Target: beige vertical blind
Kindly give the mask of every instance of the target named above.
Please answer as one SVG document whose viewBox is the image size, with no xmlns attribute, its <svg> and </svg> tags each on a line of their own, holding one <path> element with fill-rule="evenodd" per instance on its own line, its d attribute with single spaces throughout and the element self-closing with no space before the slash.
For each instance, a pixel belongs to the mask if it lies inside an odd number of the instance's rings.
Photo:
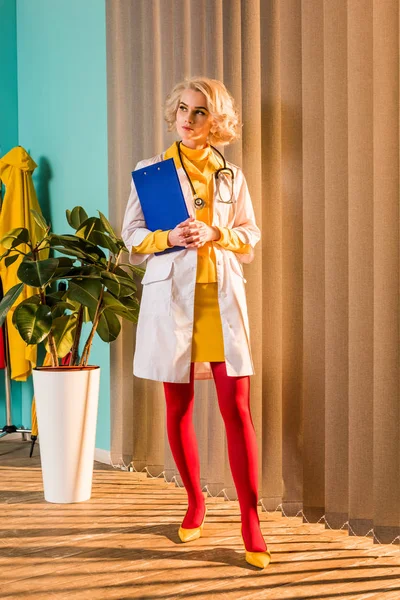
<svg viewBox="0 0 400 600">
<path fill-rule="evenodd" d="M 202 75 L 223 80 L 237 101 L 244 124 L 241 140 L 225 150 L 226 157 L 244 169 L 262 235 L 253 264 L 245 265 L 252 348 L 256 373 L 251 379 L 251 405 L 259 446 L 260 500 L 267 511 L 280 507 L 291 516 L 301 511 L 310 522 L 324 518 L 329 526 L 338 528 L 347 522 L 351 533 L 361 536 L 373 531 L 376 541 L 390 542 L 400 535 L 399 290 L 399 0 L 107 0 L 107 16 L 110 213 L 113 224 L 120 229 L 129 192 L 131 172 L 139 160 L 165 150 L 175 138 L 166 132 L 162 111 L 163 100 L 174 84 L 186 76 Z M 122 336 L 112 346 L 112 458 L 114 465 L 133 464 L 135 468 L 181 482 L 170 452 L 165 429 L 163 384 L 132 377 L 132 362 L 136 328 L 124 324 Z M 236 498 L 228 461 L 223 422 L 220 416 L 213 381 L 196 383 L 195 424 L 200 450 L 202 485 L 211 493 Z"/>
</svg>

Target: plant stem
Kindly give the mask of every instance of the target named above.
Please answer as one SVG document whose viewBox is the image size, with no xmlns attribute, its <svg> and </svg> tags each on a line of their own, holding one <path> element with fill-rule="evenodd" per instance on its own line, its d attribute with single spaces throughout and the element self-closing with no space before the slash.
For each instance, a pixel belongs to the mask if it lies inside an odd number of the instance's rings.
<svg viewBox="0 0 400 600">
<path fill-rule="evenodd" d="M 57 349 L 54 337 L 51 329 L 48 335 L 48 341 L 50 352 L 52 364 L 53 368 L 59 366 L 57 351 Z M 42 305 L 46 305 L 46 299 L 45 295 L 44 288 L 40 287 L 39 291 L 41 303 Z M 32 251 L 35 261 L 38 261 L 38 250 L 32 247 Z"/>
<path fill-rule="evenodd" d="M 86 366 L 87 364 L 93 340 L 100 318 L 101 314 L 100 309 L 101 304 L 104 293 L 104 286 L 102 286 L 99 297 L 95 313 L 93 320 L 93 324 L 88 338 L 85 344 L 80 363 L 78 363 L 82 366 Z"/>
<path fill-rule="evenodd" d="M 45 247 L 40 248 L 40 246 L 38 246 L 37 251 L 39 252 L 43 252 L 44 250 L 51 249 L 51 246 L 49 245 L 47 246 L 43 246 Z"/>
<path fill-rule="evenodd" d="M 83 322 L 84 307 L 81 304 L 78 311 L 77 322 L 74 340 L 73 345 L 71 350 L 71 354 L 70 365 L 75 365 L 78 353 L 78 351 Z"/>
<path fill-rule="evenodd" d="M 58 358 L 57 354 L 57 350 L 54 337 L 51 331 L 49 332 L 48 339 L 51 357 L 52 362 L 52 366 L 55 367 L 59 366 Z"/>
<path fill-rule="evenodd" d="M 59 366 L 57 351 L 57 349 L 52 331 L 50 330 L 49 334 L 48 335 L 48 340 L 51 357 L 53 367 Z M 45 298 L 45 294 L 42 288 L 39 288 L 39 292 L 42 306 L 46 304 Z"/>
<path fill-rule="evenodd" d="M 115 272 L 115 270 L 117 267 L 119 262 L 120 256 L 122 252 L 122 248 L 121 250 L 119 250 L 118 254 L 115 259 L 115 263 L 113 268 L 113 272 Z"/>
<path fill-rule="evenodd" d="M 90 352 L 93 339 L 97 329 L 101 315 L 101 306 L 104 293 L 104 286 L 102 286 L 93 320 L 92 328 L 89 335 L 84 347 L 80 362 L 80 366 L 86 366 L 88 362 Z M 107 269 L 106 270 L 110 272 L 110 268 L 112 263 L 112 256 L 110 255 L 108 259 Z M 117 264 L 121 250 L 117 256 L 116 265 Z"/>
</svg>

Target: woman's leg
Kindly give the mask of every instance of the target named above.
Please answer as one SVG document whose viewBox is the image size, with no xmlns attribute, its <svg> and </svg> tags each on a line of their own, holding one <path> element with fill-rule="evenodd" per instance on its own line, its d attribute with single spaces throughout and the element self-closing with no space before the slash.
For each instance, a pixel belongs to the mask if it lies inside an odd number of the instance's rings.
<svg viewBox="0 0 400 600">
<path fill-rule="evenodd" d="M 215 382 L 220 410 L 225 424 L 230 465 L 240 505 L 243 535 L 246 549 L 251 552 L 262 552 L 267 549 L 260 528 L 257 509 L 258 491 L 257 441 L 250 410 L 250 376 L 236 377 L 227 376 L 225 362 L 212 362 L 211 365 Z"/>
<path fill-rule="evenodd" d="M 194 363 L 191 362 L 190 383 L 163 383 L 166 401 L 167 417 L 167 431 L 170 447 L 177 467 L 180 474 L 188 496 L 188 509 L 181 527 L 189 529 L 199 527 L 204 517 L 205 501 L 200 484 L 200 467 L 197 442 L 192 420 L 194 401 Z"/>
</svg>

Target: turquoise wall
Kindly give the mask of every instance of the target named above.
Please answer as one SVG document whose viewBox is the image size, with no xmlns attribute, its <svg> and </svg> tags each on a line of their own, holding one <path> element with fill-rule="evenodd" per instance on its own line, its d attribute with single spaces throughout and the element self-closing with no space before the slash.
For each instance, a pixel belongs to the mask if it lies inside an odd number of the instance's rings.
<svg viewBox="0 0 400 600">
<path fill-rule="evenodd" d="M 34 174 L 34 180 L 43 214 L 51 221 L 53 230 L 60 233 L 72 232 L 65 218 L 65 210 L 76 205 L 82 205 L 90 216 L 97 214 L 97 209 L 108 215 L 107 109 L 105 0 L 16 0 L 17 41 L 18 125 L 18 143 L 29 151 L 38 166 Z M 110 369 L 109 346 L 96 337 L 89 362 L 101 366 L 101 380 L 96 447 L 110 450 Z M 25 417 L 24 426 L 31 426 L 26 421 L 29 398 L 22 398 L 21 414 Z"/>
<path fill-rule="evenodd" d="M 13 147 L 18 144 L 18 105 L 17 82 L 17 43 L 16 0 L 0 0 L 0 60 L 1 64 L 0 81 L 1 90 L 0 97 L 0 157 L 7 153 Z"/>
<path fill-rule="evenodd" d="M 0 62 L 1 66 L 0 75 L 0 157 L 18 144 L 18 108 L 17 73 L 17 35 L 16 0 L 0 0 Z M 12 390 L 13 402 L 12 422 L 19 425 L 24 424 L 26 428 L 30 422 L 30 414 L 22 415 L 23 407 L 28 407 L 31 397 L 31 386 L 15 383 Z M 6 424 L 4 370 L 0 374 L 0 429 Z M 22 401 L 23 394 L 27 394 L 27 398 Z"/>
</svg>

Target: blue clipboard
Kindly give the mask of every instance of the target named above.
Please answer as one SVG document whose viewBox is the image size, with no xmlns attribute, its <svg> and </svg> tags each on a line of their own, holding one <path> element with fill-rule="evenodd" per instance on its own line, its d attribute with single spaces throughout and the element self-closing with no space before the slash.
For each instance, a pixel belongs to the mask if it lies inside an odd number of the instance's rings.
<svg viewBox="0 0 400 600">
<path fill-rule="evenodd" d="M 132 172 L 132 176 L 138 195 L 146 223 L 147 228 L 152 231 L 173 229 L 177 224 L 185 220 L 190 216 L 185 201 L 177 172 L 173 158 L 170 158 Z M 164 254 L 184 249 L 184 246 L 174 246 L 163 251 L 154 253 L 157 255 Z"/>
</svg>

